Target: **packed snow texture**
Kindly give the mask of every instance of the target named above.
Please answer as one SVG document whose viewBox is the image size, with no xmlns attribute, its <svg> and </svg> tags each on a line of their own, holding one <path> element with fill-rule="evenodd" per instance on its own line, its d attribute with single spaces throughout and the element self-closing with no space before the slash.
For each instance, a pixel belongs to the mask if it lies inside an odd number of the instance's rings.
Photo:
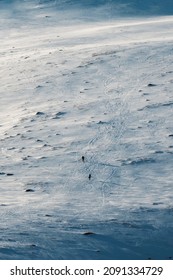
<svg viewBox="0 0 173 280">
<path fill-rule="evenodd" d="M 2 1 L 0 5 L 0 74 L 1 78 L 0 97 L 0 214 L 0 259 L 144 259 L 171 259 L 173 255 L 173 128 L 173 16 L 162 16 L 150 15 L 144 17 L 130 16 L 109 16 L 109 9 L 105 10 L 105 20 L 103 6 L 74 9 L 77 1 L 22 1 Z M 138 2 L 144 3 L 148 1 L 131 1 L 131 5 Z M 128 1 L 116 1 L 125 6 Z M 61 8 L 54 7 L 61 2 Z M 148 12 L 142 6 L 141 11 Z M 88 16 L 87 9 L 92 9 Z"/>
</svg>

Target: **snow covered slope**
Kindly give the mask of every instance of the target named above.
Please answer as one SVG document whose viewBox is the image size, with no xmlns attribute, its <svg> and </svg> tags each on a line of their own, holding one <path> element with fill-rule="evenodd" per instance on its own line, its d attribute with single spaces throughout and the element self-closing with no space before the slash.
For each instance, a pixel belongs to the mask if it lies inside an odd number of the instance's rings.
<svg viewBox="0 0 173 280">
<path fill-rule="evenodd" d="M 68 14 L 68 18 L 73 18 L 74 20 L 74 15 L 83 20 L 97 21 L 99 19 L 105 20 L 106 19 L 113 19 L 116 17 L 120 18 L 126 16 L 144 16 L 173 15 L 173 7 L 172 0 L 132 0 L 72 0 L 31 0 L 27 1 L 15 0 L 0 0 L 0 7 L 1 11 L 4 9 L 8 9 L 8 13 L 11 13 L 13 17 L 22 18 L 26 22 L 27 18 L 31 19 L 35 14 L 37 17 L 40 12 L 54 12 L 56 15 L 56 20 L 64 18 L 65 14 Z M 63 12 L 63 15 L 57 14 L 59 12 Z M 69 11 L 69 13 L 66 12 Z"/>
<path fill-rule="evenodd" d="M 0 259 L 169 259 L 173 257 L 172 241 L 173 229 L 173 191 L 172 187 L 173 175 L 173 126 L 172 122 L 173 108 L 173 16 L 117 18 L 106 20 L 100 17 L 88 21 L 84 10 L 80 18 L 75 16 L 80 14 L 75 10 L 63 12 L 52 10 L 47 4 L 43 7 L 40 1 L 28 2 L 20 6 L 16 2 L 3 7 L 1 11 L 0 38 L 0 74 L 1 78 L 0 97 L 0 192 Z"/>
</svg>

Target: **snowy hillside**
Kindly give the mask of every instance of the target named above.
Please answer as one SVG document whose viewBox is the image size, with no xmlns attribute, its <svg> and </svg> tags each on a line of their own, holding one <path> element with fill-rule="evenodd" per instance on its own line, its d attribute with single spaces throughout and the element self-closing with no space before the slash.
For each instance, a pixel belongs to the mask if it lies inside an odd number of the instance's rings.
<svg viewBox="0 0 173 280">
<path fill-rule="evenodd" d="M 8 13 L 13 15 L 13 18 L 22 18 L 26 21 L 28 17 L 30 19 L 35 16 L 37 17 L 41 13 L 48 12 L 48 13 L 52 12 L 58 21 L 63 18 L 68 14 L 69 19 L 73 18 L 74 19 L 76 15 L 79 20 L 82 16 L 82 20 L 98 21 L 99 19 L 105 20 L 123 17 L 126 16 L 144 16 L 173 15 L 173 7 L 172 0 L 132 0 L 71 0 L 29 0 L 25 1 L 17 0 L 1 0 L 0 3 L 1 16 L 3 11 L 8 9 Z M 62 16 L 62 10 L 64 14 Z M 66 12 L 69 11 L 69 13 Z M 58 13 L 61 12 L 61 14 Z"/>
<path fill-rule="evenodd" d="M 161 1 L 145 1 L 145 10 L 143 1 L 130 1 L 132 9 L 144 11 L 148 16 L 130 15 L 121 17 L 121 13 L 117 16 L 108 9 L 104 10 L 102 2 L 88 14 L 89 5 L 93 1 L 86 1 L 88 5 L 79 10 L 75 8 L 78 1 L 8 1 L 0 1 L 0 74 L 1 78 L 0 97 L 0 215 L 0 259 L 169 259 L 173 258 L 173 171 L 173 47 L 173 16 L 169 15 L 173 6 L 170 1 L 164 1 L 169 9 Z M 107 1 L 109 5 L 124 4 L 129 1 Z M 150 8 L 157 2 L 158 12 Z M 53 7 L 61 2 L 59 10 Z"/>
</svg>

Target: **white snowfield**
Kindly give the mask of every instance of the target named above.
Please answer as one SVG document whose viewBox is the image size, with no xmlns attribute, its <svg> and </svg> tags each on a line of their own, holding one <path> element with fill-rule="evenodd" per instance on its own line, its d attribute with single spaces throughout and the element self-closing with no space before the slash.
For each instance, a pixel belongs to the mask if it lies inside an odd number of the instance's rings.
<svg viewBox="0 0 173 280">
<path fill-rule="evenodd" d="M 11 18 L 5 9 L 1 10 L 0 34 L 0 149 L 0 259 L 138 259 L 173 259 L 173 82 L 173 16 L 114 19 L 110 21 L 100 21 L 90 22 L 79 20 L 60 21 L 57 13 L 36 7 L 32 23 L 24 18 Z"/>
</svg>

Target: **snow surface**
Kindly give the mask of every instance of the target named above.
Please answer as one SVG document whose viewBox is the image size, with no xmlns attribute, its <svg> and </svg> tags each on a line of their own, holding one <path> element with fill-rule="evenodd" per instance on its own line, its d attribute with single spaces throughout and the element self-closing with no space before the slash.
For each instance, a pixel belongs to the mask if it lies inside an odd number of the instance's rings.
<svg viewBox="0 0 173 280">
<path fill-rule="evenodd" d="M 92 14 L 84 16 L 86 10 L 56 9 L 45 1 L 24 2 L 20 5 L 19 1 L 6 3 L 2 0 L 0 14 L 0 74 L 1 78 L 0 97 L 0 153 L 0 259 L 160 259 L 172 259 L 173 251 L 173 133 L 173 16 L 117 17 L 104 20 L 101 7 Z M 98 18 L 90 19 L 98 13 Z"/>
</svg>

